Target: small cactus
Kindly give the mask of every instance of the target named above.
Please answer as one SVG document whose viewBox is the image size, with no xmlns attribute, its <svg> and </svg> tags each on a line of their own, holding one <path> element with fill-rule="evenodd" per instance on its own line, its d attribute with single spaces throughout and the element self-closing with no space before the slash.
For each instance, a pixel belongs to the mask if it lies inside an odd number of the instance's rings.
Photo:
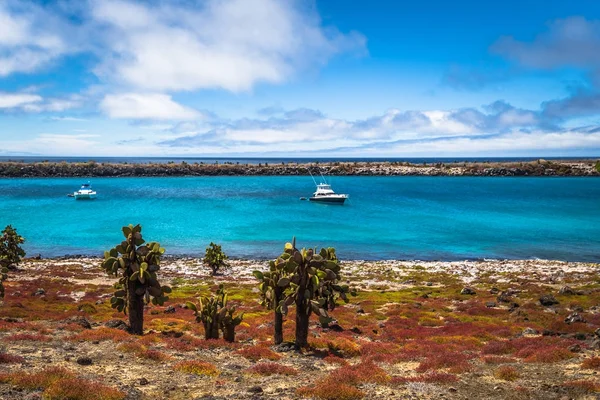
<svg viewBox="0 0 600 400">
<path fill-rule="evenodd" d="M 227 261 L 228 257 L 222 250 L 221 246 L 212 242 L 211 242 L 209 246 L 206 248 L 205 255 L 203 262 L 206 266 L 210 267 L 212 271 L 212 275 L 215 275 L 220 269 L 228 267 Z"/>
<path fill-rule="evenodd" d="M 223 338 L 227 341 L 232 343 L 235 339 L 235 327 L 241 323 L 243 318 L 243 313 L 234 316 L 237 307 L 228 305 L 228 296 L 224 289 L 221 283 L 216 293 L 216 295 L 201 297 L 198 305 L 191 302 L 186 303 L 187 308 L 193 310 L 197 322 L 202 322 L 205 330 L 205 339 L 219 339 L 219 330 L 223 331 Z"/>
<path fill-rule="evenodd" d="M 17 264 L 21 261 L 21 257 L 25 256 L 25 252 L 20 245 L 24 243 L 25 239 L 17 233 L 16 229 L 9 225 L 2 231 L 2 236 L 0 236 L 0 297 L 4 297 L 5 291 L 3 283 L 8 277 L 8 266 L 12 264 Z"/>
<path fill-rule="evenodd" d="M 116 289 L 111 300 L 111 307 L 123 312 L 129 316 L 130 332 L 139 335 L 143 334 L 143 317 L 144 303 L 151 302 L 155 305 L 163 305 L 168 299 L 167 294 L 172 292 L 170 287 L 160 285 L 157 278 L 157 273 L 160 268 L 160 259 L 166 250 L 158 243 L 152 242 L 146 244 L 141 234 L 141 225 L 130 225 L 122 228 L 125 240 L 109 251 L 105 252 L 102 266 L 108 274 L 121 277 L 116 285 Z"/>
</svg>

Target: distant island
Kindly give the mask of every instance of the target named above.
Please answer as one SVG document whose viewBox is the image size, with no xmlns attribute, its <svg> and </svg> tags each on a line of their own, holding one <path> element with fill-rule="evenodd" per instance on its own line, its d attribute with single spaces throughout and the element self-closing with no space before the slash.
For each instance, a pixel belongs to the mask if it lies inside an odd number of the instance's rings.
<svg viewBox="0 0 600 400">
<path fill-rule="evenodd" d="M 222 163 L 190 163 L 183 161 L 179 163 L 111 163 L 90 161 L 86 162 L 41 162 L 29 163 L 14 161 L 0 162 L 0 177 L 149 177 L 172 176 L 283 176 L 306 175 L 320 172 L 327 175 L 350 176 L 600 176 L 600 160 L 548 160 L 540 159 L 535 161 L 518 162 L 491 162 L 415 163 L 394 161 L 360 162 L 309 162 L 305 163 L 293 162 L 248 164 L 228 162 Z"/>
</svg>

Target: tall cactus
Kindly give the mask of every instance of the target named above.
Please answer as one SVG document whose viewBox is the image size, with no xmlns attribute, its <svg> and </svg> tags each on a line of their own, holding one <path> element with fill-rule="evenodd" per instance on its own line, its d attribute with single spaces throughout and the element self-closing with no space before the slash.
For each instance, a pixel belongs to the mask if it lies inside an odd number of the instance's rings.
<svg viewBox="0 0 600 400">
<path fill-rule="evenodd" d="M 282 303 L 284 292 L 289 286 L 290 280 L 285 276 L 289 273 L 286 271 L 292 272 L 291 266 L 288 262 L 290 256 L 286 252 L 275 260 L 269 262 L 269 271 L 265 272 L 258 271 L 253 271 L 253 275 L 259 280 L 259 288 L 261 295 L 261 304 L 270 310 L 274 310 L 274 344 L 281 344 L 283 341 L 283 316 L 282 307 L 285 307 L 287 314 L 287 306 L 293 303 L 293 299 L 287 301 Z"/>
<path fill-rule="evenodd" d="M 295 304 L 296 310 L 295 343 L 297 347 L 307 347 L 308 331 L 310 316 L 313 312 L 318 315 L 322 325 L 326 325 L 332 320 L 328 312 L 334 309 L 338 298 L 348 303 L 348 294 L 357 295 L 346 285 L 340 285 L 341 278 L 340 267 L 334 248 L 322 248 L 319 253 L 312 249 L 295 249 L 295 237 L 292 243 L 286 243 L 284 251 L 276 260 L 270 263 L 270 271 L 263 274 L 258 271 L 253 272 L 260 281 L 262 274 L 262 280 L 260 287 L 264 304 L 280 311 L 282 315 L 287 315 L 289 305 Z M 283 289 L 279 298 L 276 294 L 277 288 Z"/>
<path fill-rule="evenodd" d="M 200 298 L 198 306 L 190 301 L 186 303 L 187 308 L 193 310 L 197 322 L 203 322 L 205 333 L 205 339 L 219 339 L 219 330 L 223 330 L 223 336 L 226 341 L 233 342 L 235 339 L 235 327 L 241 323 L 243 318 L 243 313 L 234 317 L 236 307 L 228 305 L 228 296 L 224 289 L 221 283 L 215 295 L 210 297 L 206 296 Z"/>
<path fill-rule="evenodd" d="M 157 273 L 160 268 L 160 259 L 166 250 L 158 243 L 152 242 L 146 244 L 141 234 L 142 229 L 140 225 L 130 225 L 122 228 L 125 240 L 109 251 L 105 252 L 102 266 L 109 275 L 121 276 L 118 282 L 118 290 L 114 292 L 111 302 L 112 307 L 127 314 L 129 318 L 130 332 L 139 335 L 143 335 L 143 317 L 144 303 L 151 302 L 155 305 L 163 305 L 169 298 L 165 295 L 172 292 L 170 287 L 160 285 L 157 278 Z"/>
</svg>

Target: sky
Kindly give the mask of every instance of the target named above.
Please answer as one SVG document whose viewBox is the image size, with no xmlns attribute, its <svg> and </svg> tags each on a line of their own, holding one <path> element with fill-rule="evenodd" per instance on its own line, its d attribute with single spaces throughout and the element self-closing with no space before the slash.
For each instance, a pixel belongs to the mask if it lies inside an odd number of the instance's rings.
<svg viewBox="0 0 600 400">
<path fill-rule="evenodd" d="M 592 0 L 418 1 L 350 0 L 54 0 L 0 0 L 0 156 L 164 156 L 417 157 L 598 156 L 600 152 L 600 2 Z"/>
</svg>

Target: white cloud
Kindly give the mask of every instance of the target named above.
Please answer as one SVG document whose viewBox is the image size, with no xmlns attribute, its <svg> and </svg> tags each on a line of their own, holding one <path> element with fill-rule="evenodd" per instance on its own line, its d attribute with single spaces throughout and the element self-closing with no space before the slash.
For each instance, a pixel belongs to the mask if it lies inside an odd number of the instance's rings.
<svg viewBox="0 0 600 400">
<path fill-rule="evenodd" d="M 364 50 L 364 38 L 356 33 L 345 35 L 332 28 L 325 29 L 317 15 L 300 1 L 255 0 L 207 1 L 198 7 L 186 7 L 184 3 L 164 5 L 152 5 L 127 1 L 104 0 L 93 2 L 92 17 L 104 26 L 105 43 L 112 51 L 103 51 L 103 62 L 95 71 L 108 82 L 118 78 L 123 83 L 140 89 L 153 91 L 219 88 L 236 92 L 249 90 L 258 82 L 280 83 L 286 81 L 299 69 L 323 64 L 334 54 L 352 49 Z"/>
<path fill-rule="evenodd" d="M 9 109 L 33 105 L 42 101 L 42 97 L 38 95 L 25 93 L 4 93 L 0 92 L 0 109 Z"/>
<path fill-rule="evenodd" d="M 123 94 L 116 94 L 106 95 L 100 104 L 100 109 L 111 118 L 140 119 L 169 120 L 188 120 L 200 118 L 202 114 L 197 111 L 177 103 L 169 95 L 153 93 L 127 93 Z"/>
<path fill-rule="evenodd" d="M 0 4 L 0 77 L 9 75 L 16 72 L 34 72 L 69 51 L 69 47 L 62 38 L 58 28 L 57 17 L 47 12 L 42 8 L 32 3 L 9 1 Z M 63 20 L 59 24 L 68 25 Z"/>
</svg>

